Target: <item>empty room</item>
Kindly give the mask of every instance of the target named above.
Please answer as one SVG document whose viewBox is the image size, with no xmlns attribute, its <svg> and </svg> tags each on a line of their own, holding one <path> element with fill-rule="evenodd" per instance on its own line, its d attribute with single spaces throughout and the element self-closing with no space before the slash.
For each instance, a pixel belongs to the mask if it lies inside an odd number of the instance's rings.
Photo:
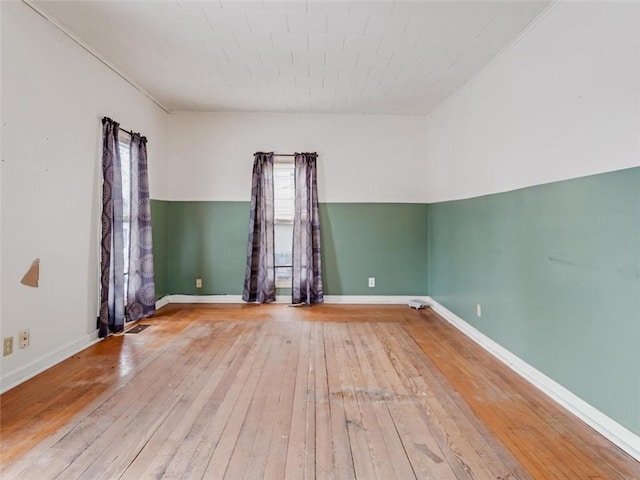
<svg viewBox="0 0 640 480">
<path fill-rule="evenodd" d="M 0 477 L 4 479 L 359 479 L 640 480 L 640 1 L 175 0 L 87 1 L 1 0 L 1 142 L 0 329 L 3 345 L 0 369 Z"/>
</svg>

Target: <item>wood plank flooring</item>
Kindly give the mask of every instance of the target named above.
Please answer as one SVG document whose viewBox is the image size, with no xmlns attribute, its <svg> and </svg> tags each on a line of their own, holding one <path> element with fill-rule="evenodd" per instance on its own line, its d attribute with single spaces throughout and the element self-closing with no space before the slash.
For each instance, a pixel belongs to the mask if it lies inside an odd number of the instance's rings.
<svg viewBox="0 0 640 480">
<path fill-rule="evenodd" d="M 403 306 L 316 306 L 312 308 L 291 308 L 281 305 L 185 305 L 164 307 L 141 334 L 110 337 L 1 396 L 1 475 L 6 479 L 333 479 L 640 479 L 640 464 L 550 400 L 429 310 L 416 311 Z"/>
</svg>

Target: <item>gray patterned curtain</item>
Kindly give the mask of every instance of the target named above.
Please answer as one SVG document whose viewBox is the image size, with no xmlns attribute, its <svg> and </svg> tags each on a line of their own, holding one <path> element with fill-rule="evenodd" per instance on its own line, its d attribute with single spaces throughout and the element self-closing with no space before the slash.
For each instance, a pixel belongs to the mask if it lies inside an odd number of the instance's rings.
<svg viewBox="0 0 640 480">
<path fill-rule="evenodd" d="M 118 140 L 119 124 L 106 117 L 102 119 L 103 129 L 103 149 L 102 162 L 103 176 L 101 254 L 101 285 L 99 325 L 99 337 L 106 337 L 110 332 L 114 333 L 124 331 L 124 269 L 123 246 L 123 213 L 121 167 Z"/>
<path fill-rule="evenodd" d="M 314 304 L 323 302 L 323 292 L 321 263 L 320 222 L 318 205 L 316 163 L 317 155 L 313 153 L 296 153 L 294 161 L 295 191 L 295 207 L 293 233 L 292 304 Z"/>
<path fill-rule="evenodd" d="M 251 204 L 246 272 L 242 299 L 247 302 L 254 302 L 265 303 L 275 301 L 276 297 L 275 293 L 274 224 L 273 159 L 273 152 L 269 153 L 257 152 L 254 157 L 252 180 Z"/>
<path fill-rule="evenodd" d="M 130 226 L 128 282 L 127 301 L 127 317 L 132 321 L 152 315 L 155 311 L 155 290 L 151 219 L 148 180 L 146 137 L 141 137 L 139 133 L 134 133 L 131 138 L 130 147 L 130 186 L 131 190 L 130 203 Z"/>
</svg>

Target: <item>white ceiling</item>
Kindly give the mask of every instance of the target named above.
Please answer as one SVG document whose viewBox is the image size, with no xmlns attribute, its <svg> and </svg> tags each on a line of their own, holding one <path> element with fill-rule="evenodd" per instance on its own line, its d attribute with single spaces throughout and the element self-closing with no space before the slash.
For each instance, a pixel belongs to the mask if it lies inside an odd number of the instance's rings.
<svg viewBox="0 0 640 480">
<path fill-rule="evenodd" d="M 520 31 L 544 10 L 550 1 L 324 1 L 320 0 L 276 1 L 146 1 L 36 1 L 34 6 L 55 19 L 169 111 L 207 111 L 306 112 L 390 114 L 427 114 L 462 85 L 516 38 Z"/>
</svg>

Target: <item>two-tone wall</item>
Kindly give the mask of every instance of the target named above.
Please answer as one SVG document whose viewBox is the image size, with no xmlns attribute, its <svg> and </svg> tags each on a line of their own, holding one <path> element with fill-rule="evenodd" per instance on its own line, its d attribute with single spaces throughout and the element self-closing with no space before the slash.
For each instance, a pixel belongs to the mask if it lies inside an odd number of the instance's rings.
<svg viewBox="0 0 640 480">
<path fill-rule="evenodd" d="M 427 191 L 429 204 L 428 253 L 429 295 L 473 327 L 627 429 L 620 433 L 640 456 L 640 340 L 640 108 L 640 5 L 636 3 L 558 3 L 553 6 L 516 44 L 428 119 Z M 481 318 L 476 315 L 476 305 L 481 304 Z"/>
<path fill-rule="evenodd" d="M 59 360 L 95 337 L 98 300 L 100 165 L 100 117 L 107 115 L 148 136 L 158 294 L 240 294 L 245 262 L 252 154 L 260 149 L 279 152 L 318 151 L 325 289 L 328 295 L 429 295 L 472 326 L 631 432 L 640 453 L 640 221 L 640 4 L 629 2 L 558 2 L 501 56 L 429 117 L 274 114 L 166 114 L 136 89 L 22 3 L 2 2 L 2 284 L 1 293 L 2 337 L 31 329 L 31 346 L 1 360 L 2 389 Z M 18 283 L 35 256 L 41 259 L 41 288 L 32 290 Z M 366 287 L 369 276 L 376 276 L 376 289 Z M 204 289 L 195 290 L 195 278 L 204 278 Z M 476 304 L 482 305 L 482 317 L 476 317 Z"/>
<path fill-rule="evenodd" d="M 427 220 L 423 181 L 425 169 L 425 119 L 421 117 L 401 116 L 290 114 L 208 114 L 184 113 L 170 115 L 169 159 L 170 197 L 153 203 L 159 219 L 166 226 L 166 252 L 156 244 L 156 264 L 166 257 L 166 279 L 159 278 L 160 292 L 169 294 L 238 295 L 242 293 L 246 256 L 253 153 L 260 150 L 287 153 L 309 151 L 318 153 L 318 183 L 321 218 L 325 295 L 427 295 Z M 376 288 L 368 288 L 367 277 L 376 277 Z M 203 289 L 195 289 L 195 278 L 203 278 Z M 159 224 L 153 232 L 157 239 L 162 228 Z"/>
<path fill-rule="evenodd" d="M 374 295 L 378 296 L 401 295 L 425 296 L 427 291 L 426 261 L 427 257 L 427 206 L 422 203 L 320 203 L 323 276 L 325 295 Z M 207 201 L 153 201 L 154 247 L 156 257 L 156 282 L 158 294 L 219 295 L 241 295 L 244 281 L 248 236 L 249 202 Z M 166 240 L 162 245 L 158 243 L 158 232 L 167 227 Z M 376 278 L 376 288 L 369 288 L 367 282 L 370 275 Z M 203 278 L 203 288 L 195 288 L 195 278 Z"/>
<path fill-rule="evenodd" d="M 149 137 L 150 185 L 152 193 L 162 192 L 164 184 L 163 169 L 158 167 L 166 162 L 167 114 L 132 86 L 22 2 L 2 2 L 2 163 L 1 294 L 0 309 L 2 338 L 12 336 L 16 342 L 19 330 L 30 329 L 30 346 L 23 349 L 14 344 L 14 353 L 2 358 L 0 371 L 2 390 L 67 357 L 97 337 L 96 322 L 98 307 L 101 177 L 101 118 L 108 115 L 121 123 L 123 127 L 140 131 Z M 35 258 L 40 258 L 40 288 L 31 288 L 20 284 L 20 280 Z"/>
</svg>

